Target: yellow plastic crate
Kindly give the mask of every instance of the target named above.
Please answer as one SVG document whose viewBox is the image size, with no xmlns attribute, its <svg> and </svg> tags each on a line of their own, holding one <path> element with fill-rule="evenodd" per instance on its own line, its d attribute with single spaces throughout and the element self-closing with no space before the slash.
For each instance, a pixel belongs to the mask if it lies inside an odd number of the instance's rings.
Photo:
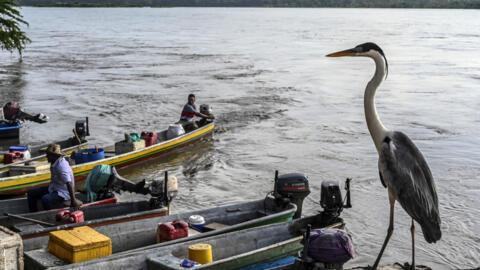
<svg viewBox="0 0 480 270">
<path fill-rule="evenodd" d="M 110 255 L 112 254 L 112 246 L 111 239 L 104 235 L 87 226 L 83 226 L 67 230 L 62 230 L 50 232 L 49 244 L 48 247 L 50 252 L 58 257 L 71 263 L 75 263 Z"/>
</svg>

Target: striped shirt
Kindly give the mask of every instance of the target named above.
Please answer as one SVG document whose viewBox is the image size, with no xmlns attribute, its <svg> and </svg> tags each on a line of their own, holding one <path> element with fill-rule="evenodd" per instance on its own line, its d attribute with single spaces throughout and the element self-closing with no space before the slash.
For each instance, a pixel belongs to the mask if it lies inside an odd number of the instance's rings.
<svg viewBox="0 0 480 270">
<path fill-rule="evenodd" d="M 180 121 L 188 122 L 192 122 L 195 115 L 196 109 L 195 105 L 190 105 L 188 102 L 184 107 L 181 114 Z"/>
</svg>

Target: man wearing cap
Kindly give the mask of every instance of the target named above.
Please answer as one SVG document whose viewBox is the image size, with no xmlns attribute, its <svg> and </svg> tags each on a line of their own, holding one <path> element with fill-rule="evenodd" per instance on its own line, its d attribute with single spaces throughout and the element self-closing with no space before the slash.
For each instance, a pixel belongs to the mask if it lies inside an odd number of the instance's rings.
<svg viewBox="0 0 480 270">
<path fill-rule="evenodd" d="M 70 206 L 77 210 L 79 209 L 79 204 L 75 198 L 74 193 L 74 177 L 73 172 L 67 160 L 65 160 L 64 155 L 61 151 L 59 144 L 50 144 L 47 149 L 46 152 L 47 159 L 50 164 L 51 180 L 50 184 L 47 188 L 46 186 L 30 189 L 27 196 L 28 197 L 29 211 L 32 212 L 38 211 L 37 206 L 37 200 L 41 199 L 44 210 L 49 210 L 61 202 L 70 200 Z"/>
</svg>

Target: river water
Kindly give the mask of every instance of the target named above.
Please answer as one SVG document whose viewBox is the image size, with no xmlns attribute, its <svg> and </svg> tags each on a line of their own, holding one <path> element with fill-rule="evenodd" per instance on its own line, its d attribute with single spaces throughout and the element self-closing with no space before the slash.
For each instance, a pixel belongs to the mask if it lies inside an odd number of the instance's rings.
<svg viewBox="0 0 480 270">
<path fill-rule="evenodd" d="M 435 244 L 427 244 L 417 225 L 416 262 L 438 269 L 462 269 L 480 267 L 480 178 L 479 129 L 480 115 L 480 10 L 332 9 L 194 8 L 122 8 L 102 9 L 22 8 L 21 12 L 30 25 L 26 31 L 32 42 L 24 52 L 23 61 L 19 62 L 16 54 L 0 52 L 0 88 L 2 101 L 18 100 L 26 111 L 46 113 L 51 118 L 48 124 L 26 123 L 21 132 L 21 141 L 33 144 L 71 136 L 74 120 L 89 116 L 91 125 L 91 142 L 98 145 L 110 144 L 122 139 L 124 132 L 162 129 L 176 121 L 189 93 L 197 94 L 197 104 L 207 103 L 213 106 L 217 121 L 217 131 L 212 141 L 195 145 L 187 151 L 156 160 L 122 172 L 134 180 L 160 178 L 166 169 L 179 178 L 180 192 L 174 203 L 174 211 L 183 211 L 260 198 L 272 189 L 274 171 L 304 173 L 309 177 L 312 193 L 305 201 L 304 214 L 312 214 L 319 210 L 320 185 L 325 179 L 343 182 L 346 177 L 352 177 L 352 208 L 343 212 L 354 241 L 357 255 L 349 266 L 372 264 L 387 232 L 389 211 L 387 193 L 378 179 L 377 155 L 364 120 L 363 91 L 374 70 L 373 61 L 362 58 L 324 58 L 326 54 L 372 40 L 382 47 L 389 62 L 389 76 L 377 93 L 377 106 L 380 117 L 387 128 L 403 131 L 411 137 L 426 157 L 436 181 L 442 220 L 442 239 Z M 381 263 L 410 261 L 410 219 L 397 203 L 394 233 Z"/>
</svg>

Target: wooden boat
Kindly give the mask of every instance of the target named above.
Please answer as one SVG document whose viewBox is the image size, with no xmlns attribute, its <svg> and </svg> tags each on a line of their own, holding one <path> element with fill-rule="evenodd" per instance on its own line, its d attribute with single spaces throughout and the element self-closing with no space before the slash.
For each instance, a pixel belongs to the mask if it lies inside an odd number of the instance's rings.
<svg viewBox="0 0 480 270">
<path fill-rule="evenodd" d="M 271 196 L 267 196 L 267 198 L 255 201 L 224 206 L 203 210 L 184 213 L 163 217 L 153 218 L 128 222 L 120 224 L 114 224 L 95 228 L 95 230 L 110 238 L 112 241 L 114 257 L 119 258 L 131 253 L 142 253 L 149 254 L 151 250 L 163 247 L 168 248 L 175 244 L 243 229 L 276 223 L 291 220 L 297 209 L 296 205 L 291 203 L 286 204 L 282 203 L 279 204 L 277 200 Z M 156 244 L 157 227 L 159 223 L 171 222 L 177 220 L 186 220 L 193 215 L 201 215 L 205 220 L 207 224 L 212 223 L 216 223 L 226 225 L 218 229 L 201 233 L 191 234 L 186 238 L 182 238 Z M 25 254 L 26 269 L 42 269 L 67 264 L 48 252 L 46 248 L 48 244 L 48 237 L 35 237 L 37 238 L 25 239 L 23 242 Z M 109 260 L 107 256 L 103 259 Z M 115 267 L 105 269 L 116 269 Z M 114 255 L 118 252 L 118 256 Z M 79 265 L 83 267 L 83 263 Z"/>
<path fill-rule="evenodd" d="M 303 247 L 301 241 L 308 225 L 310 225 L 315 228 L 343 228 L 345 224 L 341 218 L 336 218 L 332 219 L 321 214 L 308 217 L 288 222 L 256 228 L 239 232 L 235 232 L 206 239 L 188 242 L 170 247 L 170 250 L 156 250 L 155 255 L 148 257 L 146 261 L 146 269 L 150 270 L 157 269 L 182 269 L 180 264 L 183 259 L 188 259 L 188 247 L 193 244 L 200 243 L 206 243 L 212 245 L 212 254 L 215 259 L 212 263 L 197 266 L 198 269 L 207 269 L 230 270 L 239 269 L 263 262 L 269 261 L 287 256 L 295 256 Z M 237 245 L 229 245 L 228 243 L 242 243 Z"/>
<path fill-rule="evenodd" d="M 52 210 L 45 213 L 35 213 L 19 215 L 12 220 L 9 216 L 0 218 L 1 225 L 9 228 L 18 233 L 24 240 L 34 238 L 38 238 L 44 236 L 48 236 L 49 232 L 63 229 L 67 229 L 82 226 L 96 227 L 132 221 L 164 216 L 168 215 L 169 211 L 168 202 L 165 206 L 158 208 L 151 204 L 149 200 L 117 203 L 112 203 L 100 205 L 96 205 L 82 208 L 85 221 L 78 223 L 72 223 L 62 224 L 56 222 L 56 215 L 60 210 Z M 24 220 L 20 222 L 17 221 L 18 216 L 25 218 L 29 218 L 37 222 L 32 222 Z M 38 224 L 38 221 L 45 222 L 42 224 Z"/>
<path fill-rule="evenodd" d="M 28 202 L 27 197 L 20 197 L 22 198 L 5 199 L 0 201 L 0 215 L 7 213 L 12 214 L 25 214 L 29 213 Z M 113 183 L 111 189 L 118 191 L 127 191 L 136 192 L 135 188 L 129 187 L 124 187 L 128 185 L 135 186 L 135 184 L 118 174 L 118 173 L 114 167 L 112 167 L 112 171 Z M 103 204 L 116 203 L 116 198 L 106 198 L 94 202 L 83 204 L 82 207 L 94 206 Z M 82 202 L 86 202 L 86 194 L 78 191 L 75 195 L 78 200 Z M 34 214 L 41 214 L 49 212 L 47 211 L 42 211 L 43 207 L 39 201 L 37 207 L 40 211 Z M 58 204 L 56 210 L 64 209 L 69 205 Z M 3 223 L 0 221 L 0 226 Z M 0 220 L 3 219 L 0 216 Z"/>
<path fill-rule="evenodd" d="M 15 166 L 36 161 L 46 161 L 45 151 L 49 144 L 43 144 L 29 147 L 31 158 L 23 160 L 8 164 L 0 164 L 0 172 L 6 171 L 10 168 Z M 52 142 L 52 143 L 59 144 L 63 152 L 69 155 L 74 151 L 79 151 L 79 150 L 87 148 L 88 144 L 86 140 L 82 139 L 79 141 L 74 137 L 68 139 L 59 141 Z"/>
<path fill-rule="evenodd" d="M 156 217 L 170 214 L 170 204 L 177 192 L 177 182 L 175 178 L 169 178 L 166 172 L 164 180 L 150 182 L 147 186 L 143 185 L 135 184 L 122 177 L 112 167 L 112 172 L 113 182 L 110 190 L 102 191 L 101 194 L 110 194 L 113 196 L 112 190 L 119 192 L 126 191 L 137 192 L 143 195 L 149 194 L 149 197 L 144 196 L 142 200 L 126 202 L 117 202 L 117 198 L 113 197 L 106 197 L 97 201 L 81 205 L 80 209 L 83 212 L 84 222 L 76 223 L 71 223 L 61 220 L 57 221 L 57 213 L 70 208 L 64 208 L 30 213 L 16 214 L 10 213 L 13 211 L 20 212 L 18 211 L 28 210 L 28 203 L 26 198 L 10 200 L 6 200 L 4 204 L 0 204 L 0 211 L 4 212 L 6 216 L 0 216 L 0 226 L 4 226 L 20 234 L 23 239 L 32 238 L 47 235 L 50 231 L 81 226 L 86 226 L 95 227 L 135 220 Z M 76 193 L 77 198 L 86 201 L 86 193 Z"/>
<path fill-rule="evenodd" d="M 87 148 L 87 143 L 86 136 L 89 136 L 88 125 L 88 117 L 84 120 L 77 120 L 75 124 L 75 128 L 73 131 L 75 136 L 66 140 L 56 141 L 50 143 L 33 146 L 28 147 L 30 157 L 22 160 L 7 164 L 4 163 L 4 153 L 0 153 L 0 159 L 4 164 L 0 164 L 0 172 L 4 172 L 0 176 L 2 178 L 6 176 L 12 176 L 16 174 L 22 174 L 29 171 L 21 170 L 28 168 L 23 168 L 18 165 L 37 163 L 46 160 L 45 152 L 48 145 L 52 143 L 60 145 L 63 152 L 69 155 L 74 151 L 79 151 L 79 150 Z M 5 172 L 11 168 L 20 169 L 15 172 L 11 173 Z M 18 141 L 12 145 L 18 145 L 19 141 Z M 48 164 L 45 164 L 45 168 L 49 168 Z"/>
<path fill-rule="evenodd" d="M 340 228 L 344 226 L 343 220 L 339 218 L 326 217 L 323 213 L 314 216 L 298 219 L 276 224 L 220 234 L 199 239 L 190 238 L 185 242 L 172 242 L 167 245 L 162 243 L 149 247 L 119 253 L 109 256 L 79 263 L 67 265 L 45 249 L 27 251 L 24 256 L 26 269 L 56 269 L 55 266 L 62 265 L 61 269 L 161 269 L 180 269 L 180 263 L 184 258 L 188 258 L 188 246 L 198 243 L 211 244 L 214 262 L 196 267 L 194 269 L 219 269 L 224 270 L 237 269 L 257 263 L 295 254 L 302 249 L 301 241 L 302 235 L 309 223 L 315 228 L 328 227 Z"/>
<path fill-rule="evenodd" d="M 100 164 L 104 164 L 113 166 L 120 168 L 134 164 L 148 159 L 157 156 L 179 149 L 212 135 L 214 127 L 214 122 L 206 122 L 203 126 L 172 139 L 167 139 L 167 130 L 157 133 L 157 143 L 147 147 L 122 154 L 117 155 L 113 153 L 106 153 L 104 159 L 94 161 L 75 165 L 72 166 L 75 178 L 77 188 L 81 188 L 84 181 L 91 170 L 96 166 Z M 23 194 L 31 188 L 46 185 L 50 182 L 50 170 L 44 170 L 38 172 L 14 176 L 10 176 L 8 171 L 0 173 L 0 195 L 17 194 Z"/>
<path fill-rule="evenodd" d="M 7 139 L 18 139 L 19 137 L 19 132 L 21 126 L 19 121 L 0 121 L 0 140 Z"/>
<path fill-rule="evenodd" d="M 0 201 L 0 215 L 3 215 L 4 213 L 17 214 L 25 214 L 29 213 L 28 205 L 28 201 L 26 197 L 20 198 L 6 199 Z M 101 204 L 114 203 L 117 201 L 110 198 L 103 200 L 84 205 L 82 205 L 83 207 L 87 206 L 91 206 Z M 85 201 L 85 194 L 78 192 L 76 194 L 76 198 L 81 201 Z M 39 210 L 43 208 L 40 203 L 38 205 Z M 64 206 L 59 205 L 58 209 L 64 208 Z M 2 225 L 1 221 L 2 217 L 0 217 L 0 225 Z M 46 211 L 40 211 L 39 213 L 43 213 Z"/>
</svg>

